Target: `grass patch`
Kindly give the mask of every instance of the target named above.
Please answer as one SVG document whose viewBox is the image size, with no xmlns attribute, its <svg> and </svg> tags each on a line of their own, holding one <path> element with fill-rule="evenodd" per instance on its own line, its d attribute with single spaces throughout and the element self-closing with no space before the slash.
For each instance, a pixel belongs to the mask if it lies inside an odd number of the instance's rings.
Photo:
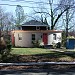
<svg viewBox="0 0 75 75">
<path fill-rule="evenodd" d="M 63 61 L 61 62 L 66 61 L 75 61 L 75 51 L 62 51 L 64 50 L 60 51 L 54 50 L 39 48 L 12 48 L 11 53 L 11 57 L 8 58 L 7 62 L 48 62 L 46 61 L 51 62 L 56 62 L 57 61 L 58 62 Z"/>
<path fill-rule="evenodd" d="M 69 61 L 73 61 L 73 58 L 69 56 L 65 56 L 63 57 L 59 57 L 58 60 L 61 61 L 66 61 L 64 62 Z"/>
<path fill-rule="evenodd" d="M 12 48 L 11 54 L 24 55 L 30 55 L 43 54 L 47 53 L 51 53 L 53 52 L 47 49 L 39 48 Z"/>
</svg>

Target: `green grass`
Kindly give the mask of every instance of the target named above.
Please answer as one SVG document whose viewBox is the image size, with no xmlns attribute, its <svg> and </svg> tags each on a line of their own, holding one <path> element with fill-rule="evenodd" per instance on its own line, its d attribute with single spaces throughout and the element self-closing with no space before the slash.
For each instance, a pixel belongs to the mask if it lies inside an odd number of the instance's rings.
<svg viewBox="0 0 75 75">
<path fill-rule="evenodd" d="M 11 54 L 24 55 L 30 55 L 41 54 L 52 53 L 52 51 L 46 49 L 40 48 L 12 48 Z"/>
<path fill-rule="evenodd" d="M 43 48 L 12 48 L 11 53 L 13 57 L 13 58 L 12 58 L 13 60 L 16 59 L 17 60 L 17 57 L 18 57 L 18 59 L 22 59 L 23 61 L 26 61 L 27 60 L 27 61 L 34 60 L 35 62 L 36 60 L 40 60 L 40 61 L 56 61 L 59 62 L 59 61 L 75 61 L 75 51 L 69 51 L 69 50 L 67 51 L 67 50 L 62 49 L 63 52 L 61 52 L 61 50 L 57 51 L 55 49 L 54 51 L 50 50 L 50 49 L 43 49 Z M 19 55 L 26 55 L 24 58 L 22 59 L 22 56 Z M 57 49 L 58 50 L 58 49 Z M 27 55 L 28 55 L 28 56 Z M 15 57 L 14 57 L 15 56 Z M 19 57 L 18 57 L 19 56 Z"/>
</svg>

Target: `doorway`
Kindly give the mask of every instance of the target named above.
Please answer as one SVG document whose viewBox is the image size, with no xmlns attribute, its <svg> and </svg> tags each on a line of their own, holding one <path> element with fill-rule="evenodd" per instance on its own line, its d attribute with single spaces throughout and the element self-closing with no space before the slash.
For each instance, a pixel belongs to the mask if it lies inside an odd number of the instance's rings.
<svg viewBox="0 0 75 75">
<path fill-rule="evenodd" d="M 48 34 L 47 33 L 43 33 L 43 39 L 44 45 L 47 45 L 48 41 Z"/>
</svg>

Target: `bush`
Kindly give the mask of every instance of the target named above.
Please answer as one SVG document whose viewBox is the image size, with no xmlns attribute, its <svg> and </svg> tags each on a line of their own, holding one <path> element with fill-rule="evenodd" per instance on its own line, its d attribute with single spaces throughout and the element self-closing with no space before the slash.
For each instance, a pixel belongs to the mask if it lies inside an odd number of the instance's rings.
<svg viewBox="0 0 75 75">
<path fill-rule="evenodd" d="M 66 47 L 66 35 L 65 37 L 66 33 L 67 32 L 63 31 L 62 36 L 62 46 L 65 47 Z"/>
<path fill-rule="evenodd" d="M 38 41 L 34 40 L 33 39 L 32 44 L 35 46 L 33 47 L 38 47 L 39 45 Z"/>
<path fill-rule="evenodd" d="M 36 41 L 32 41 L 32 42 L 35 48 L 36 47 L 43 47 L 44 46 L 44 42 L 43 44 L 42 40 L 34 40 Z"/>
<path fill-rule="evenodd" d="M 52 45 L 55 50 L 56 47 L 56 43 L 52 42 Z"/>
<path fill-rule="evenodd" d="M 3 53 L 3 52 L 6 48 L 6 44 L 4 38 L 2 36 L 0 39 L 0 54 Z"/>
<path fill-rule="evenodd" d="M 62 43 L 58 42 L 56 47 L 59 48 L 61 48 L 61 44 Z"/>
<path fill-rule="evenodd" d="M 8 44 L 7 47 L 8 50 L 11 50 L 12 45 Z"/>
<path fill-rule="evenodd" d="M 0 38 L 1 39 L 0 44 L 0 62 L 6 62 L 8 58 L 9 54 L 10 56 L 11 46 L 12 48 L 10 40 L 6 39 L 8 40 L 7 43 L 3 37 Z"/>
</svg>

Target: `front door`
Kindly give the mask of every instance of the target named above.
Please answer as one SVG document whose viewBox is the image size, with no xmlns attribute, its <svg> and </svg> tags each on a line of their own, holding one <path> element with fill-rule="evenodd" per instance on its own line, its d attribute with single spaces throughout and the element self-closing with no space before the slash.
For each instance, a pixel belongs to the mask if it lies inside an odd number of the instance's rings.
<svg viewBox="0 0 75 75">
<path fill-rule="evenodd" d="M 48 41 L 48 34 L 47 33 L 43 33 L 43 39 L 44 45 L 47 45 Z"/>
</svg>

